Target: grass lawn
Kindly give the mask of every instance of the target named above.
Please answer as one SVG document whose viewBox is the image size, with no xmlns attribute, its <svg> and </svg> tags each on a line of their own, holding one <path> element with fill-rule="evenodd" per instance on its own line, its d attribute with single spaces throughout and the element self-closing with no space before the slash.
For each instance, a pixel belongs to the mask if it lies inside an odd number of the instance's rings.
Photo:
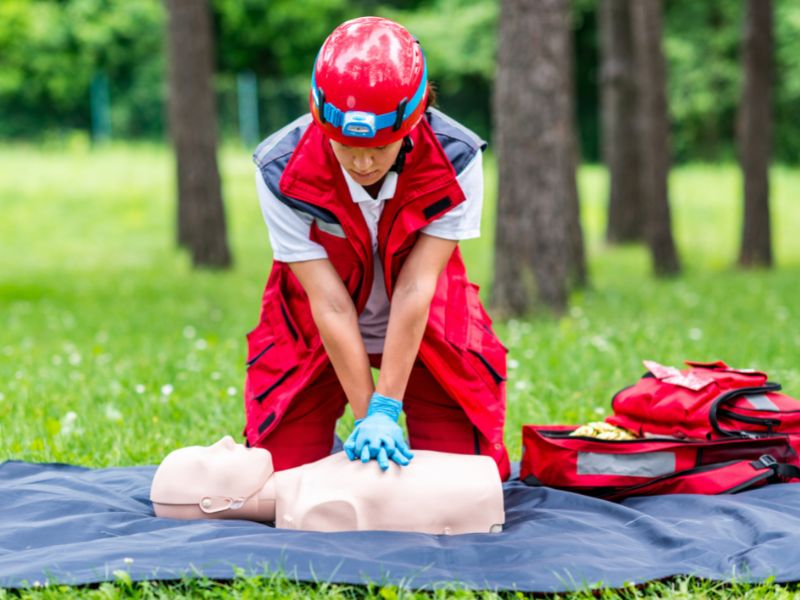
<svg viewBox="0 0 800 600">
<path fill-rule="evenodd" d="M 248 151 L 227 147 L 222 154 L 226 209 L 236 266 L 228 272 L 192 271 L 186 255 L 174 249 L 173 161 L 167 149 L 157 146 L 114 146 L 99 150 L 43 150 L 25 146 L 4 146 L 0 154 L 0 459 L 66 462 L 96 467 L 155 463 L 175 447 L 208 443 L 227 433 L 238 435 L 243 425 L 244 334 L 257 323 L 260 296 L 271 261 L 267 235 L 255 195 Z M 772 172 L 774 241 L 777 269 L 745 272 L 734 269 L 740 226 L 741 182 L 736 166 L 691 165 L 674 170 L 671 183 L 675 232 L 685 271 L 680 278 L 657 281 L 650 276 L 648 254 L 640 247 L 607 248 L 603 243 L 606 173 L 593 165 L 581 169 L 580 184 L 592 279 L 591 288 L 573 294 L 569 314 L 557 320 L 543 314 L 496 324 L 499 334 L 510 348 L 506 439 L 513 459 L 519 459 L 522 423 L 581 423 L 605 416 L 612 393 L 639 377 L 645 357 L 676 366 L 684 359 L 723 359 L 736 366 L 763 368 L 791 394 L 800 397 L 800 273 L 800 171 L 777 167 Z M 272 576 L 220 585 L 206 580 L 169 585 L 104 585 L 91 591 L 99 597 L 181 595 L 292 597 L 394 597 L 396 590 L 299 585 Z M 785 597 L 793 589 L 769 585 L 734 587 L 682 579 L 626 594 L 722 597 Z M 462 244 L 472 279 L 488 290 L 491 279 L 494 195 L 488 193 L 482 238 Z M 493 160 L 487 161 L 487 188 L 494 187 Z M 340 423 L 340 434 L 348 433 L 352 420 Z M 464 593 L 464 598 L 496 596 Z"/>
</svg>

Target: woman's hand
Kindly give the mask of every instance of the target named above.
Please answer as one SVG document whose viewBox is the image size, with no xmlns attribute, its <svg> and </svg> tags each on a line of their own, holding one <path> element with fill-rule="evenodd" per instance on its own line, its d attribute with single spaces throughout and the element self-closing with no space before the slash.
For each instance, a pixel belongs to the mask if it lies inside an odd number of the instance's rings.
<svg viewBox="0 0 800 600">
<path fill-rule="evenodd" d="M 402 430 L 397 422 L 402 408 L 402 403 L 398 401 L 375 392 L 371 399 L 366 418 L 356 421 L 356 426 L 344 445 L 344 450 L 350 460 L 360 458 L 363 463 L 376 459 L 381 469 L 385 471 L 389 466 L 389 458 L 402 467 L 407 465 L 413 455 L 404 439 Z"/>
</svg>

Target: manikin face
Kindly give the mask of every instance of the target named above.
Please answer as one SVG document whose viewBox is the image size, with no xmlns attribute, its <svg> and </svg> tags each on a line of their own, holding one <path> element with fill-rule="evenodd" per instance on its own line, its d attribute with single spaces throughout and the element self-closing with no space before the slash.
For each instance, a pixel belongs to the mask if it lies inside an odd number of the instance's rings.
<svg viewBox="0 0 800 600">
<path fill-rule="evenodd" d="M 211 446 L 192 446 L 176 450 L 169 454 L 160 465 L 154 478 L 150 497 L 155 501 L 167 504 L 188 504 L 195 503 L 207 496 L 232 497 L 246 497 L 261 487 L 274 472 L 271 456 L 267 450 L 259 448 L 247 448 L 241 444 L 237 444 L 230 436 L 226 436 Z"/>
<path fill-rule="evenodd" d="M 402 139 L 385 146 L 373 147 L 363 147 L 347 146 L 336 141 L 330 140 L 333 151 L 340 164 L 357 183 L 363 186 L 368 186 L 376 183 L 382 179 L 393 165 L 399 153 L 403 141 Z"/>
</svg>

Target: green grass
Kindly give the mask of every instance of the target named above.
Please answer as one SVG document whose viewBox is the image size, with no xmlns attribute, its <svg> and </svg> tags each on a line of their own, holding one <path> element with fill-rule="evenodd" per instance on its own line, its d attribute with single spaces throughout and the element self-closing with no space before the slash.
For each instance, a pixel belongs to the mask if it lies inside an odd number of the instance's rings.
<svg viewBox="0 0 800 600">
<path fill-rule="evenodd" d="M 268 238 L 254 193 L 253 171 L 247 151 L 227 147 L 221 155 L 228 223 L 236 264 L 229 272 L 193 271 L 185 254 L 174 249 L 173 159 L 159 146 L 112 146 L 96 152 L 78 149 L 68 153 L 21 146 L 0 146 L 0 458 L 66 462 L 96 467 L 156 463 L 174 447 L 209 442 L 226 433 L 239 434 L 243 425 L 244 334 L 257 323 L 260 294 L 270 265 Z M 674 365 L 685 359 L 724 359 L 733 365 L 763 368 L 791 394 L 800 395 L 800 241 L 799 170 L 776 168 L 772 172 L 774 238 L 778 269 L 744 272 L 734 269 L 741 219 L 741 182 L 735 166 L 691 165 L 674 170 L 671 185 L 676 236 L 686 272 L 679 278 L 659 281 L 651 278 L 648 255 L 641 247 L 608 248 L 603 243 L 606 173 L 593 165 L 581 170 L 580 185 L 592 277 L 591 288 L 574 294 L 568 314 L 559 320 L 541 315 L 496 324 L 509 349 L 508 422 L 506 437 L 513 459 L 519 459 L 522 423 L 580 423 L 605 416 L 612 393 L 640 376 L 643 358 Z M 272 576 L 267 583 L 244 578 L 226 586 L 204 581 L 126 586 L 125 581 L 92 589 L 97 597 L 182 595 L 293 597 L 394 597 L 392 589 L 296 585 Z M 685 597 L 784 597 L 791 588 L 766 585 L 738 588 L 683 579 L 627 594 Z M 493 194 L 487 196 L 482 238 L 462 244 L 471 277 L 488 291 L 492 265 Z M 493 160 L 487 161 L 487 185 L 491 190 L 496 179 Z M 343 421 L 339 433 L 346 433 L 351 421 Z"/>
</svg>

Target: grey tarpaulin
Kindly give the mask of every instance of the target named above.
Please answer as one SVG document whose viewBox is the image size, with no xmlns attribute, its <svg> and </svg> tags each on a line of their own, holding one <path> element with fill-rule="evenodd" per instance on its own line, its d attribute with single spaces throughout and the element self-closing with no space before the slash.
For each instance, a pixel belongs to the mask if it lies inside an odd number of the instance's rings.
<svg viewBox="0 0 800 600">
<path fill-rule="evenodd" d="M 329 534 L 280 530 L 261 524 L 242 521 L 181 521 L 155 518 L 148 497 L 154 466 L 92 469 L 60 464 L 38 464 L 10 461 L 0 466 L 0 586 L 17 587 L 48 581 L 77 584 L 115 579 L 114 571 L 126 570 L 134 580 L 176 578 L 201 575 L 217 579 L 233 578 L 235 565 L 254 575 L 281 568 L 291 578 L 310 581 L 395 583 L 414 588 L 430 588 L 441 582 L 473 588 L 559 591 L 595 584 L 614 586 L 688 573 L 711 579 L 760 580 L 772 575 L 780 582 L 800 580 L 800 484 L 773 485 L 734 496 L 669 496 L 629 499 L 621 505 L 550 489 L 529 488 L 515 480 L 505 484 L 507 523 L 504 533 L 456 536 L 371 532 Z"/>
</svg>

